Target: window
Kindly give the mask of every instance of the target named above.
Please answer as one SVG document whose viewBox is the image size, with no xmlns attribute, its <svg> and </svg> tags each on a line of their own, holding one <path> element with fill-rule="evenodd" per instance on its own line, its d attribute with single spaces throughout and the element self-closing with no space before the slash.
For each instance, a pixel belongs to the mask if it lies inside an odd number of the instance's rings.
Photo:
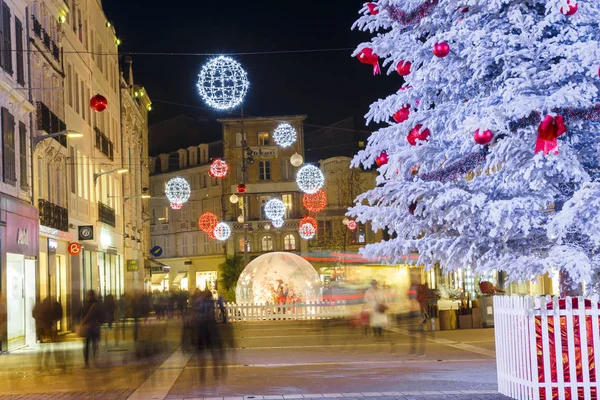
<svg viewBox="0 0 600 400">
<path fill-rule="evenodd" d="M 261 212 L 261 218 L 262 220 L 266 220 L 268 219 L 265 213 L 265 207 L 264 207 L 266 203 L 267 202 L 273 197 L 271 196 L 260 196 L 259 198 L 260 202 Z"/>
<path fill-rule="evenodd" d="M 15 24 L 16 46 L 16 53 L 17 83 L 23 86 L 25 84 L 24 65 L 23 40 L 23 29 L 22 22 L 17 18 L 15 18 Z"/>
<path fill-rule="evenodd" d="M 293 212 L 293 199 L 292 194 L 283 194 L 282 196 L 282 200 L 285 206 L 285 214 L 284 218 L 287 219 L 292 218 Z"/>
<path fill-rule="evenodd" d="M 80 102 L 79 89 L 79 76 L 77 72 L 75 72 L 74 75 L 73 82 L 74 80 L 74 85 L 73 89 L 75 93 L 75 110 L 78 115 L 79 113 Z"/>
<path fill-rule="evenodd" d="M 188 254 L 188 243 L 187 245 L 188 240 L 187 235 L 183 235 L 182 238 L 182 254 L 183 256 L 187 256 Z"/>
<path fill-rule="evenodd" d="M 261 250 L 264 252 L 273 251 L 273 238 L 270 236 L 264 236 L 261 240 Z"/>
<path fill-rule="evenodd" d="M 169 207 L 165 207 L 164 210 L 164 215 L 162 219 L 162 221 L 164 224 L 168 224 L 169 222 Z"/>
<path fill-rule="evenodd" d="M 0 66 L 8 73 L 12 75 L 13 71 L 12 66 L 12 56 L 11 23 L 11 14 L 10 9 L 6 3 L 2 1 L 0 25 Z"/>
<path fill-rule="evenodd" d="M 235 147 L 241 147 L 242 145 L 242 134 L 241 132 L 237 132 L 236 134 L 235 132 Z"/>
<path fill-rule="evenodd" d="M 296 248 L 296 240 L 294 235 L 290 234 L 289 234 L 284 237 L 284 250 L 295 250 Z"/>
<path fill-rule="evenodd" d="M 207 186 L 207 179 L 206 175 L 203 175 L 202 184 L 202 188 L 206 188 Z"/>
<path fill-rule="evenodd" d="M 271 180 L 270 161 L 260 161 L 259 164 L 259 180 Z"/>
<path fill-rule="evenodd" d="M 244 239 L 242 236 L 239 240 L 239 252 L 242 253 L 244 252 Z M 247 251 L 250 252 L 251 252 L 251 248 L 250 243 L 249 241 L 246 247 L 247 247 Z"/>
<path fill-rule="evenodd" d="M 198 255 L 199 249 L 199 235 L 198 233 L 194 233 L 192 236 L 192 251 L 193 255 Z"/>
<path fill-rule="evenodd" d="M 14 116 L 9 113 L 8 109 L 2 107 L 1 111 L 2 117 L 2 131 L 3 167 L 3 182 L 12 184 L 16 184 L 16 165 L 15 142 L 15 123 Z"/>
<path fill-rule="evenodd" d="M 333 237 L 332 222 L 331 220 L 324 221 L 320 220 L 322 221 L 318 221 L 317 238 L 319 246 L 329 245 Z"/>
<path fill-rule="evenodd" d="M 80 83 L 81 101 L 81 116 L 84 121 L 85 121 L 86 117 L 86 106 L 85 89 L 84 82 L 82 79 Z"/>
<path fill-rule="evenodd" d="M 69 146 L 69 153 L 70 175 L 70 180 L 71 192 L 75 194 L 76 192 L 77 194 L 77 161 L 75 157 L 75 150 L 73 146 Z"/>
<path fill-rule="evenodd" d="M 242 182 L 243 180 L 243 173 L 242 164 L 241 162 L 237 162 L 236 165 L 236 181 L 238 182 Z"/>
<path fill-rule="evenodd" d="M 269 144 L 269 132 L 259 132 L 258 135 L 258 145 L 261 146 L 268 146 Z"/>
<path fill-rule="evenodd" d="M 289 159 L 281 159 L 280 162 L 280 180 L 285 181 L 293 179 L 293 167 L 291 164 Z"/>
<path fill-rule="evenodd" d="M 72 67 L 69 63 L 67 66 L 67 80 L 68 86 L 69 86 L 67 95 L 68 97 L 68 103 L 70 107 L 73 107 L 73 96 L 72 71 Z"/>
<path fill-rule="evenodd" d="M 19 160 L 20 168 L 20 186 L 24 189 L 28 188 L 28 178 L 27 155 L 27 139 L 26 137 L 27 133 L 26 126 L 23 122 L 19 122 L 19 152 L 20 162 Z"/>
</svg>

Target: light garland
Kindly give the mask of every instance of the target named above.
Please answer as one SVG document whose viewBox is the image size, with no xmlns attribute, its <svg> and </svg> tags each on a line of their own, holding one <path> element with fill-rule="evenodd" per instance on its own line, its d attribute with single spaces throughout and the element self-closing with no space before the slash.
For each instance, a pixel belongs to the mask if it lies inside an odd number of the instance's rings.
<svg viewBox="0 0 600 400">
<path fill-rule="evenodd" d="M 290 124 L 286 122 L 282 122 L 273 132 L 273 139 L 275 143 L 279 146 L 283 148 L 289 147 L 291 145 L 296 142 L 297 138 L 297 134 L 295 129 Z"/>
<path fill-rule="evenodd" d="M 209 236 L 212 235 L 215 228 L 219 222 L 218 217 L 214 214 L 210 212 L 204 212 L 200 217 L 198 221 L 198 225 L 201 230 L 209 234 Z"/>
<path fill-rule="evenodd" d="M 169 180 L 165 188 L 165 193 L 170 203 L 183 203 L 187 202 L 190 196 L 191 190 L 189 183 L 183 178 L 179 177 L 176 177 Z"/>
<path fill-rule="evenodd" d="M 237 107 L 243 100 L 249 88 L 249 82 L 247 74 L 238 62 L 229 57 L 221 56 L 213 59 L 203 66 L 199 74 L 197 85 L 200 95 L 205 102 L 211 107 L 221 110 L 231 109 Z"/>
<path fill-rule="evenodd" d="M 176 202 L 172 202 L 171 204 L 170 202 L 170 208 L 174 210 L 178 210 L 182 208 L 183 207 L 183 203 Z"/>
<path fill-rule="evenodd" d="M 316 230 L 310 223 L 306 223 L 306 224 L 301 225 L 299 229 L 299 234 L 301 238 L 308 240 L 312 239 L 315 236 Z"/>
<path fill-rule="evenodd" d="M 279 228 L 283 227 L 284 223 L 284 220 L 282 219 L 274 219 L 276 220 L 272 220 L 272 224 L 275 228 Z"/>
<path fill-rule="evenodd" d="M 267 218 L 273 220 L 281 219 L 285 216 L 286 207 L 284 203 L 279 199 L 270 199 L 266 204 L 265 202 L 264 208 L 265 214 Z"/>
<path fill-rule="evenodd" d="M 301 191 L 306 193 L 313 194 L 323 187 L 324 183 L 324 177 L 320 169 L 312 165 L 304 165 L 298 172 L 296 177 L 296 181 Z"/>
<path fill-rule="evenodd" d="M 327 198 L 326 193 L 322 190 L 318 190 L 315 194 L 304 193 L 302 200 L 303 204 L 306 209 L 311 212 L 317 213 L 321 211 L 326 207 L 327 203 Z"/>
<path fill-rule="evenodd" d="M 215 159 L 212 163 L 209 170 L 209 175 L 212 177 L 219 178 L 223 178 L 227 175 L 228 169 L 228 164 L 224 161 L 220 159 Z"/>
<path fill-rule="evenodd" d="M 299 226 L 301 226 L 308 223 L 309 224 L 313 226 L 316 231 L 318 226 L 318 225 L 316 220 L 313 217 L 307 216 L 303 218 L 302 218 L 300 222 L 299 221 Z"/>
<path fill-rule="evenodd" d="M 228 224 L 222 222 L 218 224 L 217 224 L 213 231 L 213 234 L 216 239 L 220 241 L 225 241 L 230 237 L 231 233 L 231 229 Z"/>
</svg>

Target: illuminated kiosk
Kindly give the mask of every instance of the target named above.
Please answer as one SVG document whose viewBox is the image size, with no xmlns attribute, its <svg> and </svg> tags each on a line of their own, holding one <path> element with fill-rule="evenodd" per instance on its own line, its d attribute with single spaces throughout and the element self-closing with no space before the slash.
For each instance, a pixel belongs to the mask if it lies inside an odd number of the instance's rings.
<svg viewBox="0 0 600 400">
<path fill-rule="evenodd" d="M 249 263 L 245 268 L 239 278 L 236 289 L 236 303 L 241 304 L 265 304 L 300 303 L 322 301 L 322 289 L 319 275 L 310 263 L 296 254 L 283 252 L 272 252 L 260 256 Z"/>
</svg>

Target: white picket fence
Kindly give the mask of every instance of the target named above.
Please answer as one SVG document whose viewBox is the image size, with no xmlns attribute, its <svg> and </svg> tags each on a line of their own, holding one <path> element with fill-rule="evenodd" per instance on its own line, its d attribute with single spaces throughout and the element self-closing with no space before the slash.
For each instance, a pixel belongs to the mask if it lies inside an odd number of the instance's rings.
<svg viewBox="0 0 600 400">
<path fill-rule="evenodd" d="M 598 367 L 600 347 L 598 295 L 586 300 L 580 297 L 563 299 L 544 297 L 494 296 L 494 320 L 499 392 L 515 399 L 550 400 L 599 400 L 600 388 Z"/>
<path fill-rule="evenodd" d="M 349 315 L 353 306 L 348 306 L 343 302 L 336 302 L 325 301 L 321 302 L 294 303 L 284 304 L 247 304 L 225 303 L 225 309 L 228 321 L 236 322 L 247 321 L 286 320 L 311 320 L 324 319 L 343 318 Z"/>
</svg>

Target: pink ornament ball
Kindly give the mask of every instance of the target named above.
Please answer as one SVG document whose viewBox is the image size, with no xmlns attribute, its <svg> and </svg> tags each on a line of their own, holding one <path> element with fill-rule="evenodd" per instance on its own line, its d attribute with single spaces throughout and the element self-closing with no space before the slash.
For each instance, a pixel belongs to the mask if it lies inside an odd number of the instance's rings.
<svg viewBox="0 0 600 400">
<path fill-rule="evenodd" d="M 409 118 L 410 112 L 410 106 L 408 105 L 404 105 L 401 109 L 394 114 L 393 115 L 394 120 L 398 123 L 401 123 L 405 121 Z"/>
<path fill-rule="evenodd" d="M 491 142 L 493 138 L 493 134 L 491 130 L 481 130 L 477 129 L 474 134 L 474 138 L 475 142 L 481 145 L 486 145 L 490 143 Z"/>
<path fill-rule="evenodd" d="M 376 158 L 376 163 L 378 167 L 380 167 L 387 164 L 389 160 L 388 157 L 387 153 L 384 151 Z"/>
<path fill-rule="evenodd" d="M 418 124 L 410 131 L 407 137 L 407 141 L 408 141 L 410 145 L 414 146 L 417 145 L 417 140 L 420 141 L 427 141 L 431 133 L 429 129 L 427 128 L 423 129 L 425 130 L 420 130 L 423 128 L 422 124 Z"/>
<path fill-rule="evenodd" d="M 561 11 L 564 15 L 569 16 L 571 16 L 575 14 L 578 10 L 578 4 L 574 1 L 576 0 L 569 0 L 568 2 L 568 6 L 566 7 L 561 7 Z"/>
<path fill-rule="evenodd" d="M 412 63 L 408 61 L 401 60 L 398 64 L 396 68 L 398 74 L 402 76 L 407 76 L 411 73 L 411 69 Z"/>
<path fill-rule="evenodd" d="M 433 48 L 433 52 L 436 57 L 443 58 L 447 56 L 450 52 L 450 47 L 448 43 L 446 42 L 440 42 L 435 44 Z"/>
</svg>

